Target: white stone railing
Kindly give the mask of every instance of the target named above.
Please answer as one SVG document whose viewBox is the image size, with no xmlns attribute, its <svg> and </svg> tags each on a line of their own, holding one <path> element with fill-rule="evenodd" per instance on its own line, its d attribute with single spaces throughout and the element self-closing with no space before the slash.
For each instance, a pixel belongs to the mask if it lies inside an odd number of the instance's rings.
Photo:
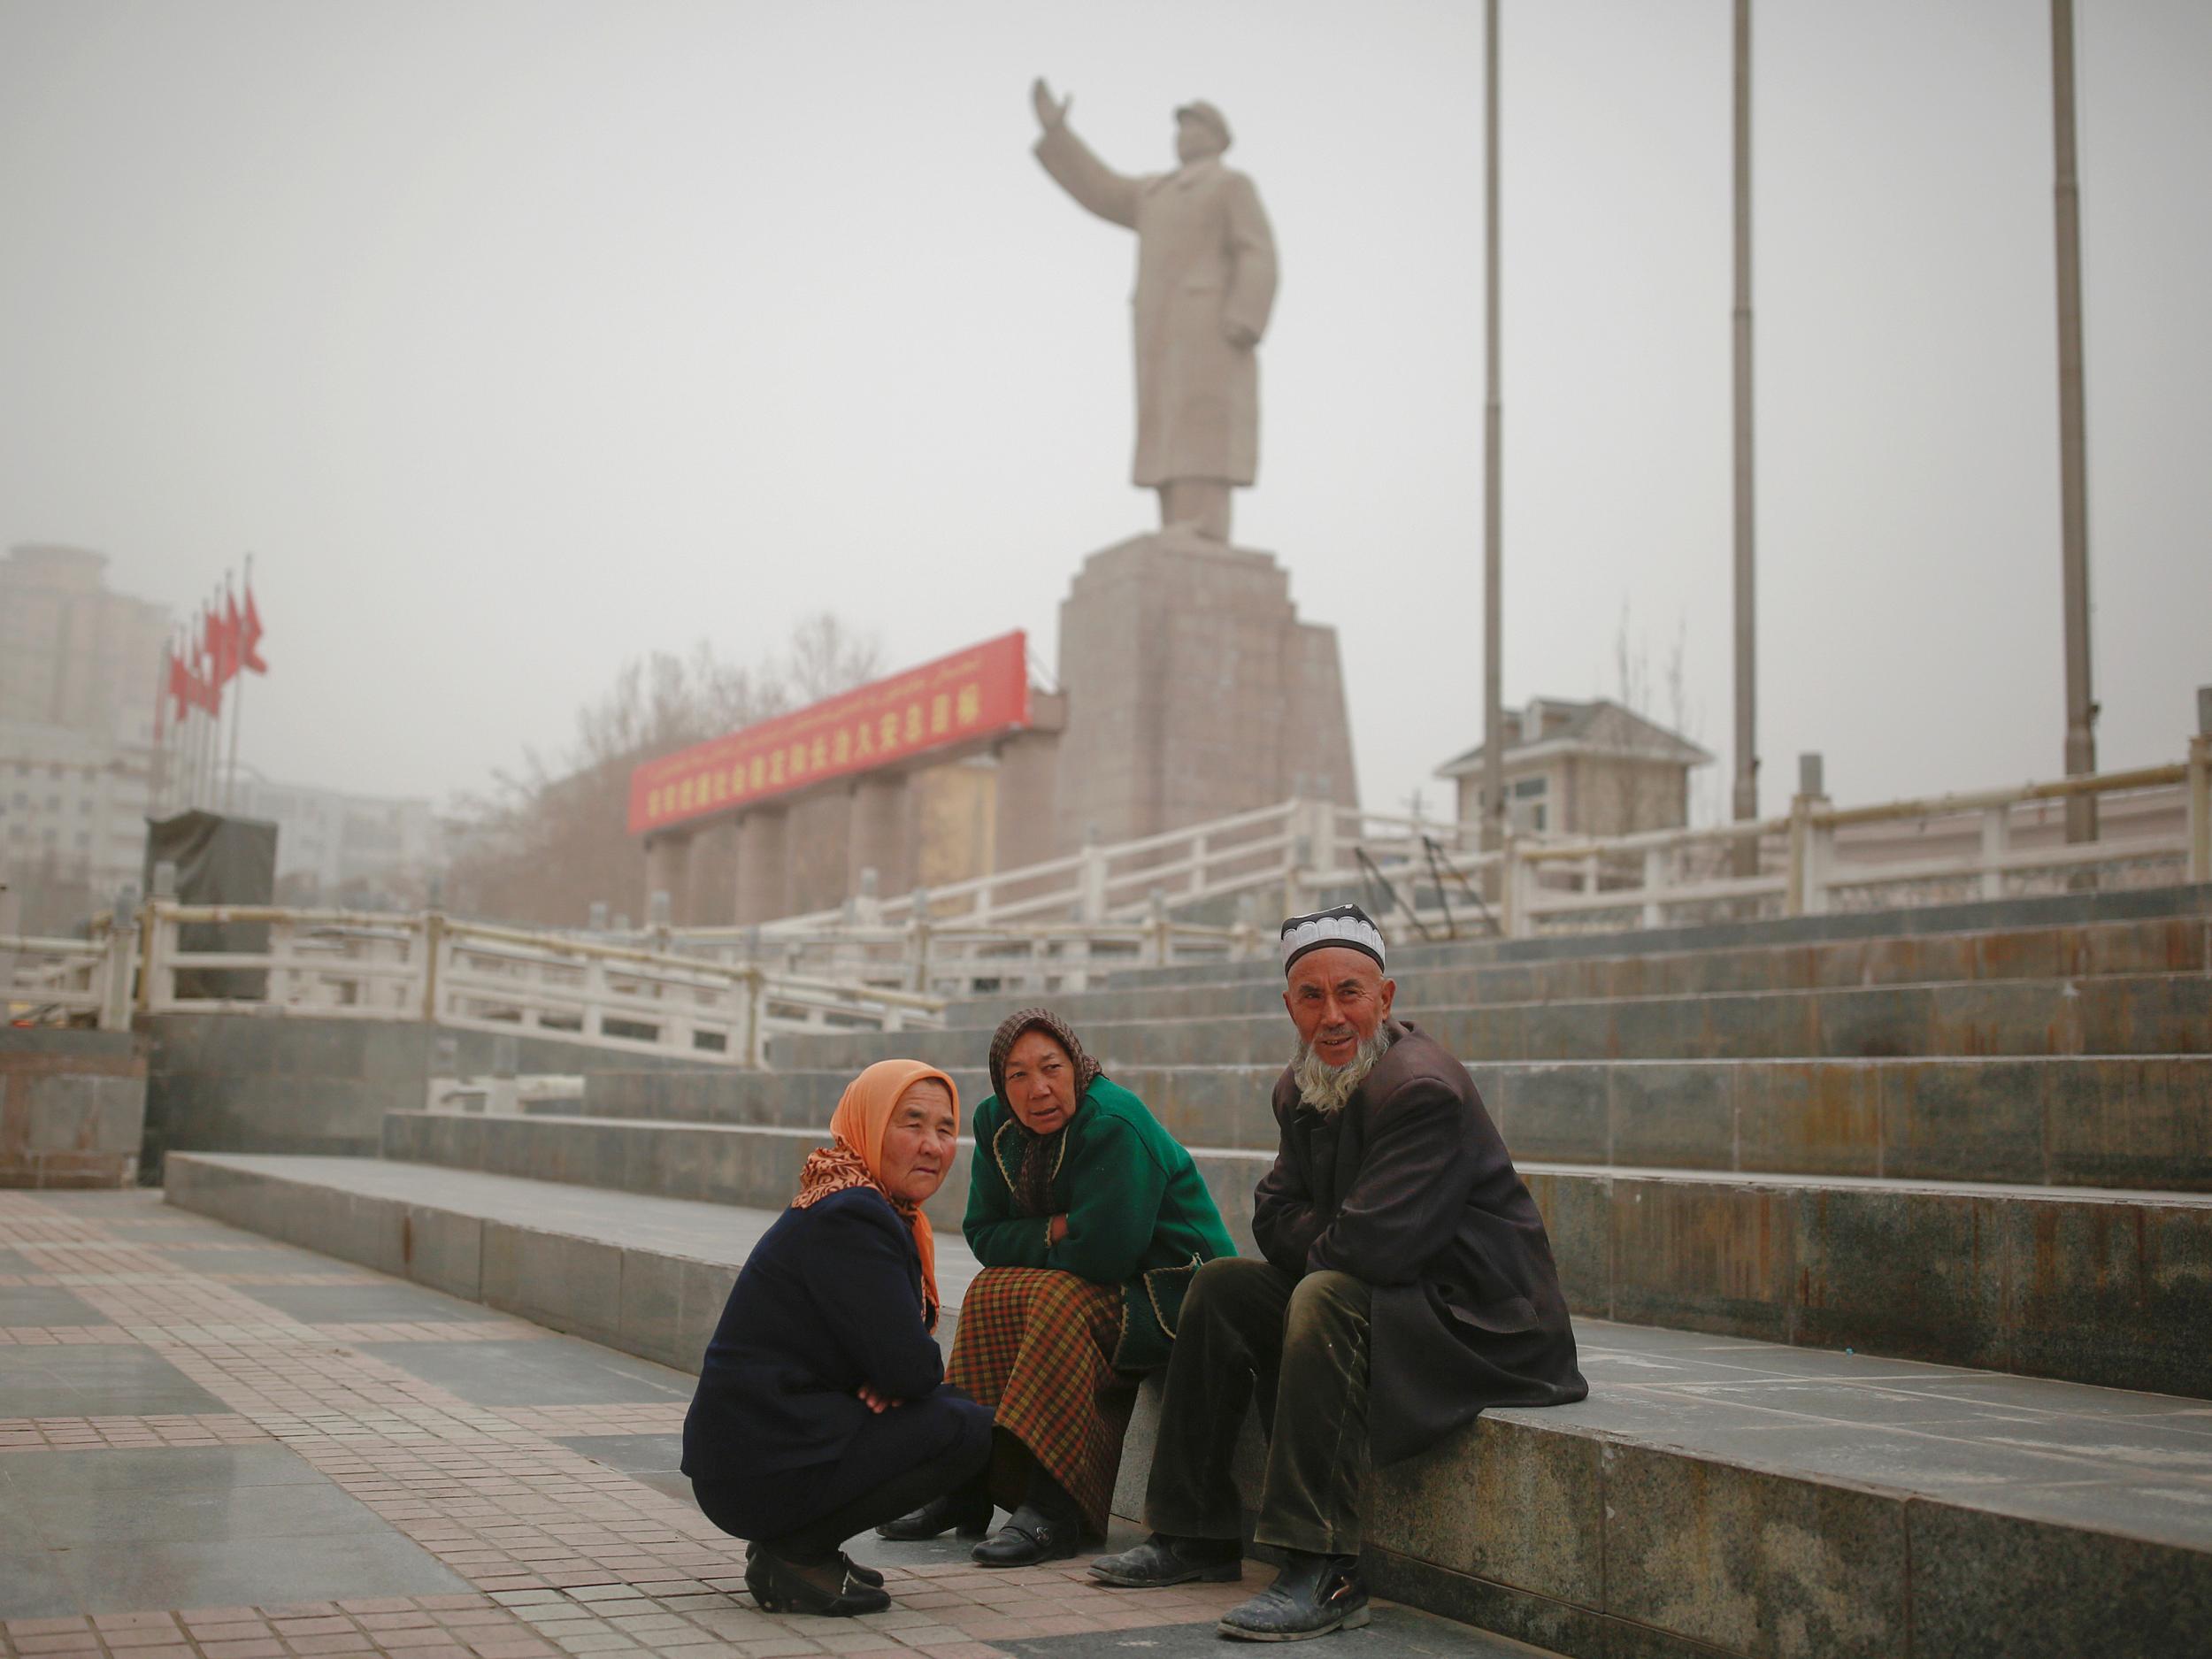
<svg viewBox="0 0 2212 1659">
<path fill-rule="evenodd" d="M 455 920 L 435 912 L 403 915 L 238 906 L 188 907 L 158 901 L 146 909 L 144 959 L 139 964 L 138 1007 L 146 1014 L 225 1013 L 372 1019 L 417 1019 L 449 1028 L 530 1035 L 611 1049 L 740 1065 L 760 1065 L 766 1037 L 777 1032 L 834 1027 L 892 1031 L 941 1024 L 943 1000 L 878 987 L 772 974 L 759 967 Z M 216 926 L 264 935 L 252 949 L 211 949 L 189 930 Z"/>
<path fill-rule="evenodd" d="M 1104 972 L 1194 961 L 1242 959 L 1263 949 L 1274 917 L 1356 897 L 1420 937 L 1535 933 L 1901 906 L 2057 890 L 2085 878 L 2119 886 L 2212 879 L 2212 737 L 2196 736 L 2185 764 L 1948 796 L 1839 809 L 1821 795 L 1799 795 L 1786 817 L 1598 839 L 1513 835 L 1496 851 L 1473 850 L 1471 828 L 1367 814 L 1319 802 L 1296 802 L 906 896 L 782 919 L 757 928 L 689 928 L 656 934 L 673 952 L 954 995 L 1080 989 Z M 2100 801 L 2101 833 L 2093 842 L 2066 841 L 2064 803 L 2079 796 Z M 1208 927 L 1174 917 L 1204 904 L 1236 918 Z M 1751 842 L 1748 872 L 1739 870 L 1739 847 Z"/>
<path fill-rule="evenodd" d="M 1983 792 L 1839 809 L 1824 796 L 1800 795 L 1786 817 L 1692 830 L 1679 829 L 1600 840 L 1511 841 L 1502 853 L 1457 856 L 1448 863 L 1472 880 L 1495 884 L 1502 931 L 1514 936 L 1591 927 L 1647 927 L 1717 916 L 1789 916 L 1980 899 L 2062 890 L 2088 877 L 2106 887 L 2212 880 L 2203 849 L 2207 809 L 2190 767 L 2177 764 Z M 2065 839 L 2065 803 L 2083 796 L 2100 801 L 2098 839 L 2075 843 Z M 1738 873 L 1737 849 L 1747 840 L 1755 848 L 1752 873 Z"/>
<path fill-rule="evenodd" d="M 129 1029 L 135 930 L 104 926 L 88 941 L 0 933 L 0 1025 L 90 1024 L 107 1030 Z"/>
</svg>

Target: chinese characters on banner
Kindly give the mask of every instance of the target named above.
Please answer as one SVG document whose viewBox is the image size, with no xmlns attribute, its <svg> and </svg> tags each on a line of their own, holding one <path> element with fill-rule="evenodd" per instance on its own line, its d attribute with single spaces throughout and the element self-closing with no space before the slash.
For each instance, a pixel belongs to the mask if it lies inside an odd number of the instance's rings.
<svg viewBox="0 0 2212 1659">
<path fill-rule="evenodd" d="M 631 775 L 628 832 L 641 833 L 741 807 L 999 733 L 1026 728 L 1031 724 L 1025 633 L 1018 630 L 944 658 L 711 741 L 641 764 Z"/>
</svg>

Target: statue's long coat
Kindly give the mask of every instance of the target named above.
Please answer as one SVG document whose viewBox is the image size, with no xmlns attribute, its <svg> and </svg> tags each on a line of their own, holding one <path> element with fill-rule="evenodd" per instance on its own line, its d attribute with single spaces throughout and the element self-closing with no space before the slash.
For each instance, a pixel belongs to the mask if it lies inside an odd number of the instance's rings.
<svg viewBox="0 0 2212 1659">
<path fill-rule="evenodd" d="M 1137 412 L 1133 482 L 1148 488 L 1186 477 L 1251 485 L 1257 461 L 1257 366 L 1255 350 L 1231 344 L 1225 330 L 1238 324 L 1257 335 L 1265 330 L 1278 281 L 1272 234 L 1251 180 L 1210 158 L 1164 174 L 1133 177 L 1115 173 L 1064 125 L 1047 131 L 1035 150 L 1046 169 L 1084 208 L 1139 233 L 1139 258 L 1133 299 Z"/>
<path fill-rule="evenodd" d="M 1294 1277 L 1321 1269 L 1347 1272 L 1371 1286 L 1368 1414 L 1372 1462 L 1378 1468 L 1423 1449 L 1488 1406 L 1564 1404 L 1586 1397 L 1567 1310 L 1542 1220 L 1463 1066 L 1444 1047 L 1408 1023 L 1390 1022 L 1393 1044 L 1333 1118 L 1302 1103 L 1289 1069 L 1278 1080 L 1272 1103 L 1282 1135 L 1277 1162 L 1256 1187 L 1254 1235 L 1269 1262 Z"/>
</svg>

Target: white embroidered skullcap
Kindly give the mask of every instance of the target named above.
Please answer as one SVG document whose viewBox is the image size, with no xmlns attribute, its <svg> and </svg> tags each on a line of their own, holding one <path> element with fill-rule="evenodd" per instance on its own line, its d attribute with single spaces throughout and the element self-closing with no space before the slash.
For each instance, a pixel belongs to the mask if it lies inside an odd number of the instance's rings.
<svg viewBox="0 0 2212 1659">
<path fill-rule="evenodd" d="M 1348 904 L 1317 913 L 1291 918 L 1283 923 L 1281 932 L 1282 965 L 1286 974 L 1300 957 L 1314 949 L 1331 946 L 1356 949 L 1371 956 L 1380 968 L 1386 966 L 1384 938 L 1375 924 L 1358 904 Z"/>
</svg>

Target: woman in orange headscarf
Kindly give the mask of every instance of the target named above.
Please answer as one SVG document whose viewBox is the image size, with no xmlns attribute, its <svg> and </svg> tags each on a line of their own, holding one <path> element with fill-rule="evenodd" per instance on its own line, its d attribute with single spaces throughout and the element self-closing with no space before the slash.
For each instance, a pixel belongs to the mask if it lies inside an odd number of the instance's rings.
<svg viewBox="0 0 2212 1659">
<path fill-rule="evenodd" d="M 939 1306 L 931 1225 L 920 1209 L 953 1168 L 958 1125 L 957 1091 L 946 1073 L 917 1061 L 887 1060 L 871 1066 L 849 1086 L 831 1121 L 832 1144 L 809 1156 L 794 1202 L 749 1255 L 707 1351 L 685 1429 L 683 1466 L 705 1516 L 727 1532 L 753 1540 L 745 1578 L 758 1604 L 772 1609 L 842 1616 L 879 1610 L 890 1603 L 879 1574 L 843 1555 L 845 1540 L 979 1476 L 990 1453 L 991 1413 L 943 1382 L 943 1362 L 933 1334 Z"/>
</svg>

